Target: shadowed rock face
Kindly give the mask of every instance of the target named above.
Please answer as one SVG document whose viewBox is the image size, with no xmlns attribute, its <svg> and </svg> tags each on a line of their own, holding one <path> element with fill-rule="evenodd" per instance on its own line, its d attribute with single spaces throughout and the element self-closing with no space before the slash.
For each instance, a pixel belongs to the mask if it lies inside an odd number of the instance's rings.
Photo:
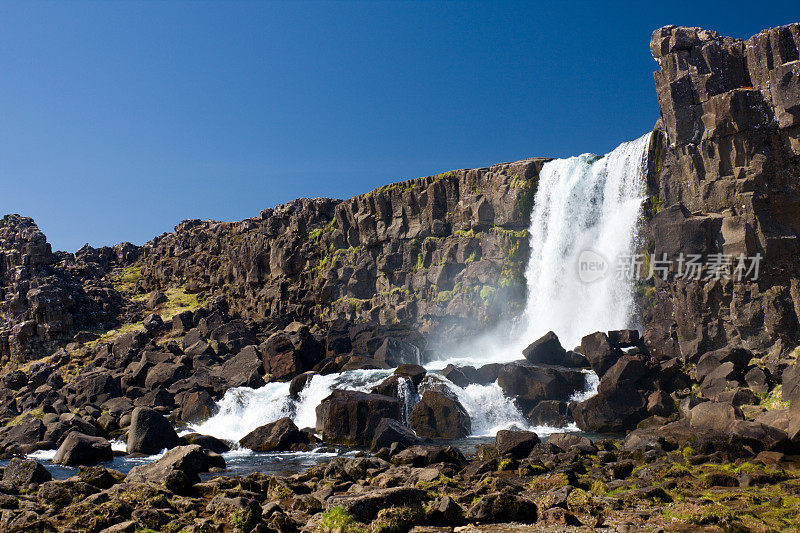
<svg viewBox="0 0 800 533">
<path fill-rule="evenodd" d="M 75 254 L 52 252 L 50 244 L 31 218 L 7 214 L 0 221 L 0 361 L 20 362 L 49 354 L 59 343 L 81 329 L 95 329 L 114 326 L 125 306 L 120 296 L 111 286 L 100 279 L 113 266 L 123 266 L 137 260 L 139 249 L 129 243 L 98 249 L 85 246 Z"/>
<path fill-rule="evenodd" d="M 658 175 L 657 187 L 663 209 L 649 222 L 650 241 L 657 258 L 664 252 L 671 257 L 681 253 L 763 255 L 759 282 L 669 280 L 656 283 L 656 304 L 645 314 L 647 344 L 656 353 L 693 359 L 710 350 L 730 344 L 741 344 L 752 350 L 765 350 L 782 341 L 784 348 L 796 345 L 800 301 L 797 234 L 800 229 L 800 59 L 800 25 L 794 24 L 763 31 L 745 41 L 722 36 L 699 28 L 665 27 L 654 32 L 650 48 L 661 69 L 654 74 L 661 116 L 658 127 L 665 133 L 654 142 Z"/>
</svg>

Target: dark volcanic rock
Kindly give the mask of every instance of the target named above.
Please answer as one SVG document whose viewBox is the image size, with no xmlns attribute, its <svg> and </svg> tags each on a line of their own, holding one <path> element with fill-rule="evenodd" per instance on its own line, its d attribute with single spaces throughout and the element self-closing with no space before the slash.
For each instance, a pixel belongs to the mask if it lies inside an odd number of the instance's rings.
<svg viewBox="0 0 800 533">
<path fill-rule="evenodd" d="M 571 422 L 569 415 L 568 406 L 566 402 L 555 400 L 545 400 L 538 403 L 526 416 L 527 420 L 534 426 L 548 426 L 560 428 L 568 426 Z"/>
<path fill-rule="evenodd" d="M 573 394 L 584 389 L 585 383 L 585 376 L 582 372 L 564 369 L 536 367 L 518 363 L 509 363 L 501 367 L 497 380 L 505 395 L 516 399 L 517 403 L 524 412 L 530 410 L 543 400 L 556 400 L 565 401 Z"/>
<path fill-rule="evenodd" d="M 413 407 L 409 416 L 409 424 L 416 434 L 422 437 L 437 439 L 445 439 L 449 440 L 466 437 L 471 433 L 471 421 L 468 414 L 455 395 L 447 391 L 429 390 L 424 392 L 420 401 Z"/>
<path fill-rule="evenodd" d="M 71 466 L 82 465 L 90 465 L 106 461 L 111 461 L 113 457 L 111 445 L 107 440 L 101 437 L 85 435 L 81 433 L 73 431 L 67 435 L 52 460 L 55 463 Z"/>
<path fill-rule="evenodd" d="M 388 448 L 394 443 L 398 443 L 402 449 L 407 448 L 417 443 L 418 439 L 413 430 L 396 420 L 388 418 L 383 418 L 379 423 L 375 430 L 373 439 L 371 445 L 371 450 L 375 451 L 385 447 Z"/>
<path fill-rule="evenodd" d="M 142 407 L 138 407 L 133 410 L 127 440 L 127 453 L 141 453 L 149 455 L 158 453 L 164 449 L 169 449 L 181 445 L 181 440 L 168 420 L 154 410 Z"/>
<path fill-rule="evenodd" d="M 295 445 L 308 444 L 308 438 L 306 434 L 300 431 L 290 418 L 284 417 L 272 423 L 266 424 L 257 428 L 248 434 L 239 441 L 240 445 L 251 450 L 263 452 L 272 451 L 286 451 L 294 449 Z"/>
<path fill-rule="evenodd" d="M 334 390 L 331 395 L 324 399 L 316 409 L 317 419 L 316 430 L 322 433 L 325 442 L 367 446 L 371 444 L 376 429 L 383 417 L 400 421 L 400 405 L 398 399 L 378 394 L 370 394 L 353 391 Z"/>
<path fill-rule="evenodd" d="M 152 482 L 165 485 L 168 489 L 178 492 L 186 492 L 194 483 L 198 483 L 200 479 L 198 474 L 214 468 L 225 468 L 225 462 L 222 457 L 197 445 L 188 445 L 174 448 L 170 450 L 161 458 L 149 464 L 134 467 L 126 476 L 126 482 Z"/>
<path fill-rule="evenodd" d="M 542 337 L 531 344 L 523 350 L 522 354 L 530 363 L 537 364 L 564 365 L 565 360 L 566 350 L 562 347 L 558 338 L 554 332 L 550 331 Z"/>
<path fill-rule="evenodd" d="M 583 353 L 587 358 L 593 370 L 601 378 L 609 368 L 611 368 L 622 355 L 622 353 L 619 349 L 612 346 L 606 334 L 602 332 L 596 332 L 581 339 L 581 349 Z"/>
<path fill-rule="evenodd" d="M 540 439 L 536 433 L 527 431 L 500 430 L 496 436 L 496 449 L 500 455 L 504 455 L 509 454 L 518 459 L 527 457 L 533 449 L 535 445 L 539 443 Z"/>
<path fill-rule="evenodd" d="M 43 483 L 52 479 L 51 475 L 41 464 L 34 460 L 28 459 L 12 458 L 9 463 L 5 468 L 3 474 L 3 481 L 18 485 L 22 485 L 32 483 Z"/>
</svg>

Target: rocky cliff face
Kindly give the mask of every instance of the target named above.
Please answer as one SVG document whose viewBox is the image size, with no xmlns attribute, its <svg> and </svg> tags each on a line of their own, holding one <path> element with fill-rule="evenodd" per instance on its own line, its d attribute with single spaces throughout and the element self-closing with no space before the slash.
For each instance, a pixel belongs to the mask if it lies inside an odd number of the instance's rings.
<svg viewBox="0 0 800 533">
<path fill-rule="evenodd" d="M 422 331 L 481 328 L 520 311 L 524 303 L 529 217 L 539 172 L 546 159 L 532 159 L 473 170 L 460 170 L 385 186 L 345 201 L 326 199 L 302 199 L 261 212 L 261 216 L 234 223 L 184 221 L 173 233 L 162 235 L 144 246 L 141 259 L 142 276 L 138 287 L 143 292 L 185 284 L 189 290 L 226 295 L 233 311 L 281 328 L 293 320 L 329 323 L 338 318 L 403 324 Z"/>
<path fill-rule="evenodd" d="M 680 255 L 701 254 L 706 265 L 719 253 L 731 260 L 731 278 L 739 256 L 761 256 L 759 279 L 717 279 L 706 270 L 699 280 L 682 279 L 675 263 L 666 281 L 656 280 L 653 304 L 645 313 L 648 345 L 653 352 L 694 360 L 707 351 L 729 345 L 739 345 L 763 353 L 771 349 L 775 356 L 797 344 L 800 303 L 798 240 L 800 229 L 800 114 L 800 25 L 794 24 L 764 31 L 744 41 L 696 28 L 666 27 L 654 32 L 650 48 L 661 69 L 654 73 L 661 114 L 660 127 L 664 134 L 657 142 L 659 181 L 654 203 L 658 212 L 649 225 L 649 246 L 659 259 L 664 254 L 674 262 Z"/>
<path fill-rule="evenodd" d="M 108 283 L 100 280 L 113 266 L 132 263 L 138 256 L 138 248 L 126 242 L 113 248 L 94 249 L 86 246 L 75 255 L 52 251 L 44 236 L 32 219 L 15 215 L 6 215 L 0 222 L 0 363 L 17 362 L 50 354 L 58 344 L 71 337 L 73 333 L 82 329 L 108 328 L 114 324 L 125 307 L 120 295 Z"/>
</svg>

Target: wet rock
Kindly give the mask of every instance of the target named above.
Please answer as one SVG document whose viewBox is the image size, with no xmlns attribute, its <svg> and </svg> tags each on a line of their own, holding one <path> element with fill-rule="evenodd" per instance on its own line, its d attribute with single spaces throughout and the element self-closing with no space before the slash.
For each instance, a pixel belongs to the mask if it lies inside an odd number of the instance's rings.
<svg viewBox="0 0 800 533">
<path fill-rule="evenodd" d="M 411 380 L 415 387 L 418 387 L 427 374 L 427 372 L 424 367 L 416 364 L 405 364 L 398 366 L 393 373 L 398 376 L 405 377 Z"/>
<path fill-rule="evenodd" d="M 538 403 L 534 408 L 530 410 L 526 416 L 531 425 L 536 426 L 547 426 L 561 428 L 570 425 L 571 421 L 568 409 L 568 403 L 556 400 L 545 400 Z"/>
<path fill-rule="evenodd" d="M 212 436 L 195 433 L 191 433 L 183 436 L 188 444 L 195 444 L 212 451 L 218 454 L 222 454 L 231 450 L 229 445 L 223 441 Z"/>
<path fill-rule="evenodd" d="M 288 451 L 293 449 L 298 445 L 303 445 L 308 443 L 308 438 L 306 434 L 300 431 L 290 418 L 284 417 L 272 423 L 266 424 L 257 428 L 248 434 L 239 441 L 240 445 L 251 450 L 263 452 L 272 451 Z"/>
<path fill-rule="evenodd" d="M 105 439 L 101 437 L 86 435 L 72 430 L 65 438 L 52 460 L 55 463 L 67 466 L 86 465 L 92 465 L 101 462 L 113 460 L 113 455 L 110 443 Z"/>
<path fill-rule="evenodd" d="M 31 459 L 12 458 L 3 471 L 3 481 L 11 483 L 15 485 L 23 485 L 33 483 L 43 483 L 52 479 L 51 475 L 46 468 L 36 461 Z"/>
<path fill-rule="evenodd" d="M 263 386 L 265 382 L 262 376 L 263 368 L 262 356 L 258 348 L 251 345 L 243 348 L 234 356 L 225 361 L 217 374 L 227 382 L 227 387 L 231 388 L 236 387 L 243 387 L 258 388 Z"/>
<path fill-rule="evenodd" d="M 471 433 L 471 421 L 468 414 L 455 395 L 449 392 L 429 389 L 424 392 L 420 401 L 413 407 L 409 417 L 409 424 L 416 434 L 426 438 L 451 440 L 466 437 Z"/>
<path fill-rule="evenodd" d="M 192 484 L 201 481 L 198 474 L 216 468 L 225 468 L 225 461 L 221 456 L 197 445 L 178 446 L 170 450 L 161 458 L 149 464 L 134 467 L 126 476 L 126 482 L 151 482 L 159 484 L 164 483 L 170 488 L 169 483 L 173 482 L 173 487 L 183 491 L 189 488 Z"/>
<path fill-rule="evenodd" d="M 583 390 L 585 383 L 585 375 L 579 371 L 553 368 L 535 367 L 517 363 L 510 363 L 502 366 L 499 372 L 497 381 L 506 396 L 514 398 L 523 412 L 530 410 L 543 400 L 556 400 L 565 401 L 576 392 Z"/>
<path fill-rule="evenodd" d="M 370 394 L 353 391 L 334 390 L 331 395 L 324 399 L 316 409 L 317 419 L 316 429 L 322 434 L 326 442 L 366 446 L 371 444 L 376 429 L 382 418 L 388 418 L 400 421 L 400 405 L 398 399 L 378 394 Z"/>
<path fill-rule="evenodd" d="M 202 422 L 210 417 L 215 406 L 214 398 L 206 391 L 203 390 L 191 392 L 186 394 L 181 402 L 181 414 L 180 418 L 185 422 L 193 423 Z"/>
<path fill-rule="evenodd" d="M 127 453 L 139 453 L 150 455 L 158 453 L 164 449 L 169 449 L 180 445 L 181 441 L 170 422 L 155 410 L 143 407 L 138 407 L 133 410 L 127 438 Z"/>
<path fill-rule="evenodd" d="M 450 381 L 457 386 L 464 388 L 470 384 L 477 383 L 479 380 L 477 371 L 474 367 L 468 366 L 459 367 L 449 363 L 441 372 L 442 376 Z"/>
<path fill-rule="evenodd" d="M 497 433 L 495 446 L 499 455 L 504 455 L 508 454 L 518 459 L 522 459 L 526 457 L 530 454 L 534 447 L 540 440 L 536 433 L 528 431 L 522 431 L 502 430 Z"/>
<path fill-rule="evenodd" d="M 292 379 L 290 383 L 289 389 L 289 393 L 290 397 L 294 398 L 298 398 L 299 394 L 318 373 L 316 372 L 305 372 L 297 376 Z"/>
<path fill-rule="evenodd" d="M 555 333 L 550 331 L 523 350 L 522 354 L 528 361 L 534 364 L 540 364 L 563 365 L 566 352 Z"/>
<path fill-rule="evenodd" d="M 597 332 L 583 337 L 581 341 L 581 351 L 587 358 L 592 368 L 601 379 L 606 371 L 612 367 L 623 354 L 619 349 L 612 346 L 607 335 L 602 332 Z"/>
<path fill-rule="evenodd" d="M 385 418 L 380 420 L 374 433 L 374 437 L 371 444 L 371 450 L 376 451 L 382 448 L 388 448 L 394 443 L 399 443 L 401 449 L 407 448 L 417 443 L 418 439 L 413 430 L 396 420 L 388 418 Z"/>
</svg>

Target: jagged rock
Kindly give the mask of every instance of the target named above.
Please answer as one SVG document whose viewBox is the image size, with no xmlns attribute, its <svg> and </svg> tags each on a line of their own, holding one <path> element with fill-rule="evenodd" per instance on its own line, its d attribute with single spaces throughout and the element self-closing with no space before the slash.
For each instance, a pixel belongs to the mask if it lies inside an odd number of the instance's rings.
<svg viewBox="0 0 800 533">
<path fill-rule="evenodd" d="M 169 421 L 157 412 L 148 408 L 138 407 L 133 410 L 127 438 L 127 453 L 141 453 L 149 455 L 158 453 L 164 449 L 170 449 L 180 445 L 181 441 Z"/>
<path fill-rule="evenodd" d="M 584 336 L 581 341 L 581 350 L 588 360 L 592 368 L 601 379 L 606 371 L 613 366 L 622 355 L 621 351 L 610 344 L 608 337 L 604 332 L 597 332 L 590 335 Z"/>
<path fill-rule="evenodd" d="M 663 389 L 652 393 L 647 400 L 647 411 L 649 415 L 662 416 L 664 417 L 669 416 L 675 411 L 675 403 L 669 395 Z"/>
<path fill-rule="evenodd" d="M 409 424 L 416 434 L 426 438 L 451 440 L 466 437 L 471 433 L 471 421 L 468 414 L 455 395 L 446 391 L 433 390 L 429 389 L 424 392 L 419 402 L 414 405 L 409 416 Z"/>
<path fill-rule="evenodd" d="M 763 394 L 768 393 L 771 388 L 772 380 L 769 371 L 758 367 L 753 367 L 745 374 L 744 379 L 748 387 L 756 394 Z"/>
<path fill-rule="evenodd" d="M 52 460 L 55 463 L 71 466 L 80 465 L 90 465 L 106 461 L 111 461 L 113 457 L 111 445 L 107 440 L 101 437 L 86 435 L 72 430 L 66 437 L 58 449 Z"/>
<path fill-rule="evenodd" d="M 470 384 L 477 383 L 479 379 L 477 371 L 474 367 L 468 366 L 459 367 L 449 363 L 441 372 L 441 375 L 456 385 L 463 388 Z"/>
<path fill-rule="evenodd" d="M 3 481 L 17 485 L 23 485 L 31 483 L 43 483 L 52 479 L 51 475 L 41 464 L 34 460 L 28 459 L 12 458 L 3 471 Z"/>
<path fill-rule="evenodd" d="M 597 432 L 619 432 L 633 427 L 646 416 L 646 406 L 645 399 L 638 391 L 628 388 L 603 393 L 599 393 L 595 396 L 584 401 L 570 406 L 571 413 L 579 428 L 584 431 Z"/>
<path fill-rule="evenodd" d="M 506 491 L 487 495 L 482 497 L 467 510 L 467 519 L 483 523 L 504 522 L 509 521 L 527 523 L 535 523 L 538 518 L 538 511 L 535 503 L 514 494 L 510 491 Z"/>
<path fill-rule="evenodd" d="M 154 310 L 160 305 L 167 302 L 168 300 L 167 296 L 162 292 L 158 290 L 153 291 L 147 299 L 145 304 L 146 308 L 150 310 Z"/>
<path fill-rule="evenodd" d="M 502 430 L 497 433 L 495 446 L 499 455 L 511 454 L 514 458 L 521 459 L 527 457 L 540 440 L 536 433 L 528 431 L 522 431 Z"/>
<path fill-rule="evenodd" d="M 547 426 L 559 428 L 568 426 L 571 422 L 569 415 L 568 406 L 566 402 L 555 400 L 545 400 L 538 403 L 526 416 L 527 420 L 534 426 Z"/>
<path fill-rule="evenodd" d="M 187 393 L 181 402 L 181 420 L 192 423 L 200 422 L 205 420 L 210 417 L 215 406 L 214 398 L 206 391 L 203 390 Z"/>
<path fill-rule="evenodd" d="M 297 399 L 300 393 L 308 384 L 314 376 L 319 374 L 316 372 L 305 372 L 297 376 L 292 379 L 290 383 L 289 389 L 289 393 L 290 397 Z"/>
<path fill-rule="evenodd" d="M 405 377 L 411 380 L 415 387 L 418 387 L 427 374 L 425 368 L 417 364 L 402 364 L 394 370 L 394 375 Z"/>
<path fill-rule="evenodd" d="M 316 409 L 317 419 L 316 430 L 322 434 L 324 441 L 328 442 L 355 445 L 367 446 L 371 443 L 378 425 L 383 418 L 400 420 L 400 405 L 398 399 L 378 394 L 369 394 L 353 391 L 334 390 L 331 395 L 324 399 Z"/>
<path fill-rule="evenodd" d="M 583 390 L 585 383 L 585 375 L 579 371 L 551 368 L 535 367 L 517 363 L 509 363 L 501 367 L 497 380 L 505 395 L 516 399 L 518 404 L 523 411 L 530 410 L 542 400 L 566 400 L 574 393 Z"/>
<path fill-rule="evenodd" d="M 417 435 L 409 428 L 395 419 L 385 418 L 380 420 L 375 430 L 370 450 L 376 451 L 382 448 L 388 448 L 394 443 L 399 443 L 400 447 L 404 449 L 416 444 L 418 441 Z"/>
<path fill-rule="evenodd" d="M 571 366 L 565 364 L 566 350 L 562 347 L 558 338 L 554 332 L 550 331 L 523 350 L 522 354 L 528 361 L 534 364 L 545 364 Z"/>
<path fill-rule="evenodd" d="M 265 384 L 262 374 L 264 365 L 260 351 L 256 346 L 251 345 L 243 348 L 236 355 L 225 361 L 217 374 L 225 379 L 229 388 L 246 386 L 252 388 L 259 388 Z"/>
<path fill-rule="evenodd" d="M 297 445 L 308 444 L 308 438 L 306 434 L 300 431 L 290 418 L 284 417 L 272 423 L 266 424 L 257 428 L 248 434 L 239 441 L 240 445 L 251 450 L 263 452 L 272 451 L 288 451 L 293 449 Z"/>
</svg>

